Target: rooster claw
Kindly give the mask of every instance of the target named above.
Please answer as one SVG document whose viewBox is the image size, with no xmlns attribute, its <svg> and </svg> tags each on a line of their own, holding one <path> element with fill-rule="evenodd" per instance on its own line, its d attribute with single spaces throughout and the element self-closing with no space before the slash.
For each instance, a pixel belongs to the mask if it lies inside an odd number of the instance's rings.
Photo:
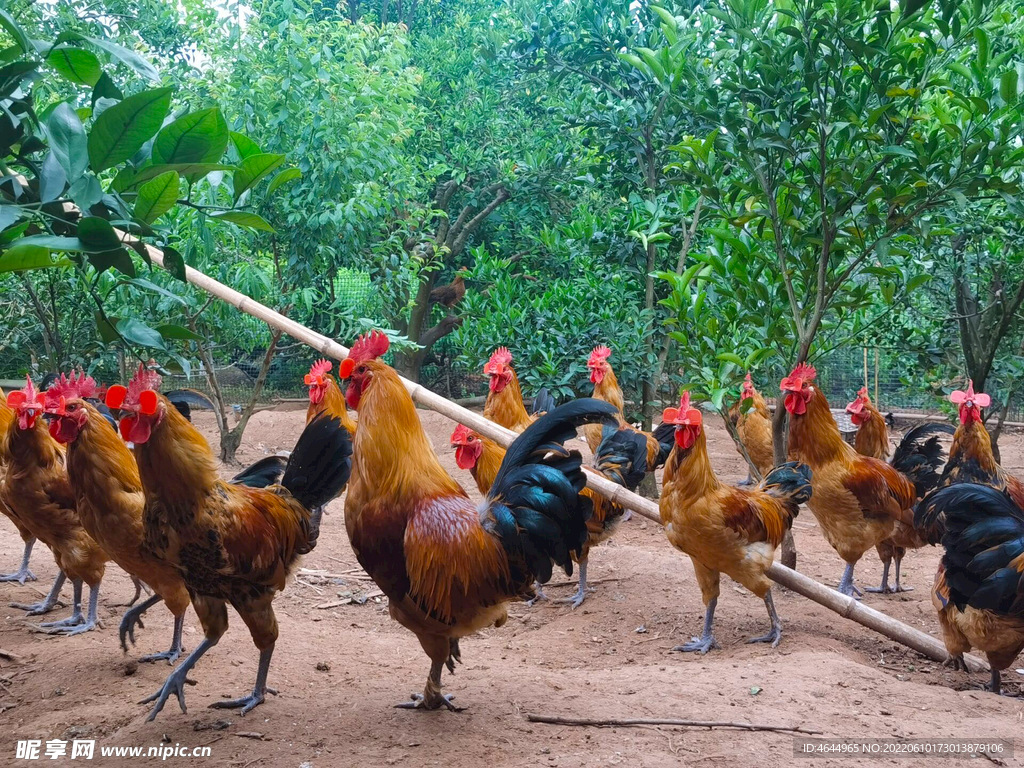
<svg viewBox="0 0 1024 768">
<path fill-rule="evenodd" d="M 437 694 L 428 701 L 423 694 L 413 692 L 410 696 L 410 701 L 397 704 L 394 708 L 411 709 L 435 710 L 445 706 L 449 711 L 456 712 L 464 711 L 465 708 L 457 706 L 453 704 L 454 694 L 445 695 L 443 694 Z"/>
<path fill-rule="evenodd" d="M 756 644 L 760 643 L 769 644 L 772 648 L 776 648 L 779 644 L 781 640 L 782 634 L 781 628 L 777 627 L 773 627 L 767 634 L 747 639 L 746 643 L 751 644 Z"/>
<path fill-rule="evenodd" d="M 962 653 L 954 655 L 950 655 L 942 662 L 942 666 L 953 669 L 955 671 L 970 672 Z"/>
<path fill-rule="evenodd" d="M 158 661 L 167 661 L 168 664 L 173 666 L 180 657 L 183 649 L 172 649 L 167 651 L 147 655 L 137 659 L 141 663 L 154 663 Z M 134 643 L 134 639 L 131 641 Z"/>
<path fill-rule="evenodd" d="M 455 673 L 455 663 L 462 663 L 458 637 L 449 640 L 449 655 L 445 663 L 451 675 Z"/>
<path fill-rule="evenodd" d="M 691 642 L 676 646 L 671 649 L 674 652 L 697 652 L 703 655 L 707 654 L 712 648 L 719 649 L 720 646 L 714 636 L 709 634 L 699 638 L 693 637 Z"/>
<path fill-rule="evenodd" d="M 28 581 L 36 581 L 37 579 L 36 575 L 26 568 L 24 568 L 14 573 L 0 575 L 0 582 L 18 582 L 22 587 Z"/>
<path fill-rule="evenodd" d="M 66 604 L 58 600 L 49 604 L 45 601 L 41 601 L 33 604 L 15 603 L 9 603 L 10 607 L 26 611 L 28 616 L 41 615 L 48 613 L 58 607 L 66 607 Z"/>
<path fill-rule="evenodd" d="M 235 699 L 224 700 L 215 702 L 209 705 L 209 708 L 220 709 L 240 709 L 240 715 L 244 716 L 253 709 L 264 702 L 266 693 L 277 695 L 277 690 L 266 686 L 262 692 L 254 691 L 248 696 Z"/>
<path fill-rule="evenodd" d="M 152 722 L 163 708 L 171 693 L 175 694 L 182 712 L 187 714 L 184 692 L 184 684 L 195 685 L 196 681 L 187 678 L 187 667 L 179 667 L 168 676 L 160 690 L 138 703 L 143 704 L 157 702 L 145 721 Z"/>
</svg>

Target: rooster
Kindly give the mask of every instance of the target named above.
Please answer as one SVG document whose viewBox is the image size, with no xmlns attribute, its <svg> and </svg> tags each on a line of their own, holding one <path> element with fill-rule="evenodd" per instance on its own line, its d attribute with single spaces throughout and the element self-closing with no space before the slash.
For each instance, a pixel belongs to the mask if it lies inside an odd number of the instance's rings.
<svg viewBox="0 0 1024 768">
<path fill-rule="evenodd" d="M 867 591 L 888 594 L 913 590 L 901 585 L 901 564 L 907 549 L 916 549 L 938 541 L 923 531 L 901 520 L 896 523 L 893 535 L 875 546 L 883 566 L 881 586 Z M 858 429 L 854 448 L 859 454 L 883 460 L 888 458 L 890 447 L 887 420 L 871 403 L 866 387 L 861 387 L 856 399 L 846 406 L 846 411 Z M 934 423 L 921 424 L 909 432 L 901 444 L 900 451 L 905 451 L 909 447 L 923 455 L 929 465 L 934 463 L 931 457 L 941 456 L 941 448 L 936 437 L 920 445 L 917 440 L 926 434 L 938 431 L 952 433 L 949 425 Z M 915 483 L 917 494 L 919 498 L 937 483 L 937 478 L 932 474 L 925 483 Z M 895 586 L 890 588 L 888 578 L 893 561 L 895 561 Z M 901 460 L 894 455 L 894 461 Z"/>
<path fill-rule="evenodd" d="M 913 505 L 936 481 L 944 456 L 936 441 L 918 447 L 919 432 L 908 433 L 895 453 L 891 463 L 860 455 L 843 440 L 824 394 L 814 385 L 816 370 L 802 362 L 780 384 L 789 418 L 789 456 L 808 465 L 813 472 L 813 495 L 808 505 L 818 522 L 826 539 L 847 564 L 838 588 L 845 595 L 861 594 L 853 582 L 854 567 L 865 552 L 893 535 L 898 521 L 913 527 Z"/>
<path fill-rule="evenodd" d="M 1001 671 L 1010 666 L 1024 647 L 1024 494 L 1020 494 L 1020 483 L 1016 484 L 1017 494 L 990 485 L 966 482 L 949 485 L 923 500 L 917 512 L 923 526 L 941 524 L 945 531 L 941 539 L 944 552 L 935 580 L 932 601 L 938 615 L 945 645 L 950 657 L 947 663 L 956 668 L 967 669 L 963 654 L 975 647 L 985 652 L 991 668 L 990 691 L 1001 694 Z"/>
<path fill-rule="evenodd" d="M 431 663 L 424 691 L 399 707 L 456 710 L 452 697 L 441 693 L 441 672 L 461 660 L 459 639 L 488 626 L 501 626 L 507 619 L 506 603 L 535 597 L 533 583 L 549 581 L 555 564 L 572 574 L 572 552 L 580 553 L 585 545 L 590 502 L 579 494 L 585 484 L 580 455 L 561 446 L 581 423 L 610 417 L 615 409 L 592 400 L 571 401 L 539 418 L 510 446 L 483 503 L 477 506 L 442 468 L 422 428 L 412 400 L 395 371 L 378 359 L 388 348 L 387 336 L 376 331 L 359 338 L 338 371 L 349 382 L 345 399 L 359 413 L 359 426 L 354 440 L 353 467 L 346 498 L 345 519 L 349 539 L 360 564 L 388 597 L 391 617 L 415 634 Z"/>
<path fill-rule="evenodd" d="M 191 601 L 184 583 L 174 566 L 150 555 L 143 549 L 143 516 L 144 496 L 136 462 L 129 449 L 91 401 L 97 392 L 94 380 L 82 374 L 61 375 L 46 392 L 46 415 L 51 421 L 49 433 L 58 442 L 67 446 L 67 471 L 80 521 L 86 531 L 123 570 L 151 587 L 154 593 L 152 597 L 126 612 L 120 627 L 121 647 L 127 652 L 126 636 L 134 641 L 134 626 L 149 607 L 162 599 L 174 617 L 172 644 L 168 651 L 141 657 L 142 662 L 166 661 L 173 664 L 180 657 L 184 615 Z"/>
<path fill-rule="evenodd" d="M 464 276 L 467 272 L 466 268 L 462 268 L 457 272 L 453 281 L 449 284 L 437 286 L 430 291 L 429 298 L 429 304 L 440 304 L 447 308 L 452 308 L 462 300 L 466 292 L 466 288 L 464 280 Z"/>
<path fill-rule="evenodd" d="M 23 556 L 19 569 L 13 573 L 0 575 L 0 582 L 12 582 L 17 581 L 20 585 L 24 585 L 26 581 L 34 581 L 38 578 L 28 569 L 32 552 L 36 540 L 27 527 L 20 521 L 15 513 L 3 500 L 4 495 L 0 487 L 0 513 L 7 517 L 15 526 L 24 544 Z M 5 467 L 6 463 L 3 448 L 4 438 L 10 425 L 14 419 L 14 412 L 6 405 L 6 395 L 0 387 L 0 486 L 6 474 Z"/>
<path fill-rule="evenodd" d="M 720 574 L 724 572 L 763 600 L 771 619 L 768 634 L 750 639 L 750 643 L 770 643 L 774 649 L 781 640 L 782 628 L 770 591 L 771 583 L 765 574 L 802 504 L 812 498 L 811 469 L 794 461 L 783 464 L 768 473 L 758 486 L 748 489 L 722 484 L 715 475 L 708 455 L 701 411 L 690 407 L 690 392 L 683 392 L 679 407 L 664 410 L 663 421 L 673 427 L 675 444 L 666 464 L 659 507 L 668 540 L 691 558 L 706 610 L 702 634 L 689 642 L 675 647 L 673 651 L 706 653 L 717 644 L 712 627 L 719 592 Z"/>
<path fill-rule="evenodd" d="M 729 409 L 729 415 L 736 427 L 737 432 L 748 455 L 762 477 L 766 475 L 774 465 L 774 452 L 772 432 L 772 417 L 764 399 L 753 384 L 751 374 L 747 373 L 741 389 L 740 400 Z M 743 410 L 743 404 L 750 401 L 746 411 Z M 753 483 L 748 477 L 746 484 Z"/>
<path fill-rule="evenodd" d="M 325 412 L 338 418 L 351 435 L 355 434 L 356 426 L 349 414 L 345 402 L 344 396 L 334 376 L 330 373 L 332 369 L 332 363 L 324 358 L 314 362 L 304 378 L 304 382 L 308 389 L 309 405 L 307 411 L 307 424 L 319 414 Z"/>
<path fill-rule="evenodd" d="M 215 460 L 204 438 L 159 392 L 160 376 L 142 366 L 127 388 L 118 385 L 107 390 L 107 406 L 121 411 L 120 428 L 123 437 L 133 443 L 144 494 L 143 552 L 174 567 L 185 584 L 204 631 L 204 640 L 168 677 L 161 689 L 142 703 L 156 702 L 148 720 L 153 720 L 174 693 L 183 712 L 185 675 L 220 639 L 227 627 L 227 604 L 231 604 L 246 623 L 260 656 L 255 686 L 250 696 L 214 703 L 215 708 L 239 708 L 244 715 L 263 702 L 268 689 L 266 681 L 279 627 L 271 604 L 276 593 L 282 590 L 299 556 L 312 550 L 317 540 L 323 505 L 340 493 L 347 480 L 351 465 L 350 435 L 337 418 L 323 413 L 306 426 L 288 460 L 281 483 L 264 489 L 226 483 L 218 477 Z"/>
<path fill-rule="evenodd" d="M 604 477 L 633 491 L 646 474 L 646 442 L 640 434 L 632 430 L 618 430 L 606 425 L 605 436 L 594 457 L 594 466 Z M 451 444 L 455 448 L 456 462 L 459 467 L 470 471 L 481 494 L 487 496 L 506 453 L 504 448 L 460 424 L 451 435 Z M 624 508 L 585 487 L 581 493 L 591 499 L 593 512 L 587 523 L 587 541 L 579 559 L 579 584 L 575 595 L 558 601 L 570 603 L 574 610 L 584 602 L 587 591 L 586 580 L 589 550 L 611 537 L 623 517 Z M 539 598 L 547 598 L 538 586 L 537 593 Z"/>
<path fill-rule="evenodd" d="M 554 401 L 546 389 L 540 390 L 534 400 L 532 414 L 526 411 L 518 378 L 511 365 L 512 355 L 506 347 L 499 347 L 493 354 L 484 368 L 484 373 L 489 376 L 489 391 L 483 413 L 484 417 L 519 434 L 536 420 L 539 414 L 549 411 L 554 407 Z"/>
<path fill-rule="evenodd" d="M 97 624 L 99 590 L 108 556 L 81 524 L 65 466 L 65 457 L 62 448 L 48 433 L 45 422 L 38 418 L 44 412 L 45 395 L 36 392 L 31 378 L 27 378 L 25 389 L 7 394 L 7 404 L 15 413 L 4 438 L 7 472 L 3 489 L 4 501 L 31 534 L 46 544 L 52 551 L 60 571 L 49 594 L 42 602 L 30 605 L 14 605 L 34 616 L 49 612 L 56 603 L 65 578 L 71 578 L 74 592 L 72 615 L 64 620 L 39 624 L 39 629 L 50 634 L 76 635 L 94 629 Z M 81 609 L 83 582 L 91 587 L 87 617 Z"/>
</svg>

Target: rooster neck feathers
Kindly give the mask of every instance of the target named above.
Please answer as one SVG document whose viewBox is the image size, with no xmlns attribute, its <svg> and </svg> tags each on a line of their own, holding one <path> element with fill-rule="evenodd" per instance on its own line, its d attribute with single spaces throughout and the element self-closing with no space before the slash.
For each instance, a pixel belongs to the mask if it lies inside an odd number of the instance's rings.
<svg viewBox="0 0 1024 768">
<path fill-rule="evenodd" d="M 665 466 L 663 484 L 674 483 L 686 499 L 698 499 L 718 489 L 721 485 L 713 469 L 707 452 L 705 431 L 701 429 L 698 433 L 694 443 L 688 450 L 675 446 Z"/>
<path fill-rule="evenodd" d="M 609 363 L 602 380 L 594 385 L 593 397 L 609 403 L 616 407 L 622 417 L 624 410 L 624 397 L 613 369 Z"/>
<path fill-rule="evenodd" d="M 792 454 L 813 467 L 842 458 L 854 451 L 843 440 L 826 398 L 819 388 L 812 387 L 813 395 L 806 401 L 806 413 L 799 415 L 790 415 L 790 442 L 789 449 Z"/>
</svg>

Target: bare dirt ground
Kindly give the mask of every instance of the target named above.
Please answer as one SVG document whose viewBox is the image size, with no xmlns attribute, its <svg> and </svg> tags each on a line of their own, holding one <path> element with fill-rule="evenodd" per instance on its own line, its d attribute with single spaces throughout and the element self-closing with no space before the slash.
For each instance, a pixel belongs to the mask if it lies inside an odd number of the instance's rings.
<svg viewBox="0 0 1024 768">
<path fill-rule="evenodd" d="M 743 642 L 767 629 L 763 603 L 725 578 L 715 628 L 723 647 L 704 657 L 669 653 L 671 647 L 698 632 L 703 612 L 690 561 L 670 546 L 658 526 L 634 516 L 611 541 L 592 552 L 590 575 L 597 589 L 575 613 L 563 604 L 512 605 L 508 624 L 462 642 L 464 663 L 444 684 L 468 710 L 461 713 L 396 710 L 391 706 L 421 688 L 429 665 L 414 636 L 390 620 L 382 597 L 339 606 L 349 595 L 374 595 L 374 585 L 360 574 L 344 533 L 342 500 L 332 503 L 317 547 L 302 567 L 342 575 L 334 585 L 302 574 L 275 602 L 281 630 L 269 680 L 281 693 L 245 717 L 206 706 L 222 697 L 243 695 L 251 689 L 258 655 L 237 615 L 226 637 L 194 669 L 197 685 L 187 688 L 188 715 L 170 701 L 155 723 L 144 722 L 149 708 L 135 703 L 159 688 L 169 669 L 165 664 L 135 664 L 136 657 L 168 647 L 171 617 L 160 605 L 150 611 L 137 645 L 126 657 L 117 645 L 117 622 L 133 589 L 124 572 L 110 566 L 101 596 L 102 629 L 68 639 L 33 634 L 21 611 L 3 607 L 0 646 L 21 660 L 0 660 L 0 765 L 13 765 L 17 739 L 97 739 L 99 746 L 211 745 L 212 754 L 201 765 L 254 767 L 440 765 L 450 768 L 486 766 L 786 766 L 793 760 L 793 736 L 777 733 L 639 728 L 603 729 L 530 724 L 526 713 L 605 718 L 675 718 L 740 721 L 812 728 L 832 737 L 1012 738 L 1021 732 L 1022 700 L 982 692 L 982 676 L 950 671 L 792 593 L 775 590 L 786 634 L 776 650 Z M 867 595 L 867 603 L 935 635 L 938 631 L 928 592 L 940 553 L 932 548 L 908 554 L 902 580 L 916 591 L 897 596 Z M 245 463 L 293 445 L 303 425 L 302 411 L 259 413 L 252 420 L 238 458 Z M 823 540 L 811 514 L 805 511 L 795 524 L 801 571 L 833 586 L 841 575 L 841 562 Z M 40 581 L 23 586 L 0 584 L 2 602 L 38 600 L 56 574 L 49 552 L 38 546 L 32 565 Z M 709 443 L 716 469 L 726 480 L 741 480 L 743 468 L 724 430 L 709 419 Z M 470 489 L 473 480 L 455 467 L 448 440 L 452 424 L 435 413 L 420 414 L 443 464 Z M 0 567 L 10 571 L 20 558 L 21 542 L 6 519 L 0 521 Z M 1024 475 L 1024 438 L 1018 434 L 1004 437 L 1004 466 Z M 857 569 L 860 585 L 876 584 L 882 567 L 869 553 Z M 190 611 L 184 642 L 192 650 L 202 635 Z M 199 413 L 198 424 L 212 440 L 213 420 Z M 1005 677 L 1015 693 L 1024 677 L 1010 669 Z M 815 759 L 815 765 L 854 765 L 863 761 Z M 912 758 L 861 764 L 923 765 Z M 574 587 L 554 585 L 548 593 L 564 597 Z"/>
</svg>

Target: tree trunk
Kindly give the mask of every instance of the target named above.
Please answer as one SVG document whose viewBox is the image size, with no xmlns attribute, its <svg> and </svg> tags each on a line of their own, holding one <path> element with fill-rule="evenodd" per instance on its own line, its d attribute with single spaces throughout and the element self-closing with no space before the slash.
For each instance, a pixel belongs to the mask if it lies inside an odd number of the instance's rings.
<svg viewBox="0 0 1024 768">
<path fill-rule="evenodd" d="M 263 388 L 279 342 L 283 332 L 275 328 L 271 328 L 271 340 L 264 357 L 250 397 L 240 416 L 239 420 L 233 428 L 229 431 L 221 433 L 221 460 L 226 463 L 236 463 L 236 451 L 240 445 L 244 431 L 253 413 Z"/>
<path fill-rule="evenodd" d="M 656 266 L 656 245 L 648 242 L 646 257 L 646 279 L 645 308 L 651 318 L 651 328 L 644 345 L 644 364 L 643 369 L 649 372 L 642 382 L 642 428 L 649 431 L 652 425 L 653 417 L 653 405 L 655 398 L 655 389 L 659 382 L 655 381 L 656 371 L 650 371 L 649 362 L 653 356 L 655 323 L 653 316 L 655 294 L 653 272 Z"/>
<path fill-rule="evenodd" d="M 787 461 L 788 445 L 788 415 L 782 402 L 781 398 L 779 398 L 773 415 L 772 424 L 774 459 L 776 466 Z M 797 551 L 792 530 L 788 530 L 785 535 L 782 543 L 780 559 L 783 565 L 796 571 L 797 561 Z"/>
</svg>

